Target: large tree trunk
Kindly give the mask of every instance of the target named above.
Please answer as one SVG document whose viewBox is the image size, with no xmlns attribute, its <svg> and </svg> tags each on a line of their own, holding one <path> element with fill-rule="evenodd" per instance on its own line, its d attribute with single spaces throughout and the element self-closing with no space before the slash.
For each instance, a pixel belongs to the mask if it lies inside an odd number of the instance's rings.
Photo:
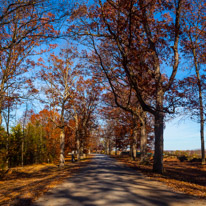
<svg viewBox="0 0 206 206">
<path fill-rule="evenodd" d="M 140 162 L 144 162 L 147 155 L 147 142 L 146 127 L 146 121 L 145 117 L 146 113 L 144 112 L 142 112 L 141 115 L 141 131 L 140 146 Z"/>
<path fill-rule="evenodd" d="M 155 145 L 154 158 L 153 171 L 157 173 L 162 174 L 163 172 L 163 137 L 164 123 L 164 119 L 163 106 L 164 92 L 161 89 L 157 91 L 156 104 L 155 123 Z"/>
<path fill-rule="evenodd" d="M 154 158 L 153 171 L 157 173 L 162 174 L 163 172 L 163 133 L 164 123 L 163 125 L 164 116 L 163 112 L 159 111 L 159 113 L 157 110 L 155 117 L 155 149 Z"/>
<path fill-rule="evenodd" d="M 64 154 L 65 144 L 65 133 L 64 129 L 65 128 L 61 129 L 60 136 L 60 162 L 59 166 L 62 167 L 65 165 L 65 158 Z"/>
</svg>

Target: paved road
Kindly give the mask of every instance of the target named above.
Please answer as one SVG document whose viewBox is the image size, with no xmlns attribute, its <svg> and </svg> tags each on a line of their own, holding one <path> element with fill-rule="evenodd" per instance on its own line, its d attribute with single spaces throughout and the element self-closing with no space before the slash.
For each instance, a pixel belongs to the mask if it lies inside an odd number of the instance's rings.
<svg viewBox="0 0 206 206">
<path fill-rule="evenodd" d="M 34 203 L 35 206 L 104 206 L 155 206 L 187 206 L 206 205 L 206 203 L 191 199 L 184 195 L 175 193 L 171 191 L 164 185 L 155 181 L 150 180 L 144 177 L 136 171 L 127 167 L 104 155 L 96 155 L 90 164 L 84 168 L 77 174 L 71 178 L 68 178 L 65 182 L 49 192 Z"/>
</svg>

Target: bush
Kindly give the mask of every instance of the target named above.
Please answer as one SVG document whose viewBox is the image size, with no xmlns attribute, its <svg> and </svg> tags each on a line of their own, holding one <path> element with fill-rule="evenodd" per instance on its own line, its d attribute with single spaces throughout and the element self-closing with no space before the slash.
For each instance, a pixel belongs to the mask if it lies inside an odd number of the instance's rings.
<svg viewBox="0 0 206 206">
<path fill-rule="evenodd" d="M 121 156 L 130 156 L 130 152 L 126 151 L 122 151 L 124 152 L 121 152 Z"/>
<path fill-rule="evenodd" d="M 190 159 L 190 162 L 201 162 L 202 161 L 201 158 L 195 158 L 197 157 Z"/>
<path fill-rule="evenodd" d="M 179 162 L 183 162 L 187 160 L 188 160 L 187 156 L 183 155 L 179 156 L 178 155 L 178 159 L 181 161 Z"/>
</svg>

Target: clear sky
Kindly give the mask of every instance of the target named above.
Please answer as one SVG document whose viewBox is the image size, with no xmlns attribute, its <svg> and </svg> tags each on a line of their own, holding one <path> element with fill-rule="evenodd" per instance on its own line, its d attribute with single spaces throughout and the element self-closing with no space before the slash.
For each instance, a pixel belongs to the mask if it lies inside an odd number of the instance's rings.
<svg viewBox="0 0 206 206">
<path fill-rule="evenodd" d="M 189 116 L 186 120 L 186 116 L 182 121 L 180 116 L 168 122 L 166 122 L 166 127 L 164 131 L 164 150 L 190 150 L 199 149 L 201 148 L 200 135 L 200 124 L 190 119 Z M 195 74 L 191 64 L 188 65 L 188 61 L 187 63 L 186 60 L 182 58 L 178 70 L 176 77 L 176 79 L 182 79 L 189 76 L 193 74 Z M 166 68 L 165 71 L 169 76 L 171 75 L 167 72 L 170 71 L 170 68 Z M 187 67 L 187 69 L 183 69 Z M 198 94 L 193 94 L 196 95 Z"/>
<path fill-rule="evenodd" d="M 185 150 L 200 149 L 201 145 L 200 140 L 200 125 L 194 121 L 193 121 L 189 119 L 184 121 L 180 121 L 180 118 L 177 118 L 173 120 L 166 123 L 166 127 L 164 131 L 164 149 L 167 150 Z"/>
</svg>

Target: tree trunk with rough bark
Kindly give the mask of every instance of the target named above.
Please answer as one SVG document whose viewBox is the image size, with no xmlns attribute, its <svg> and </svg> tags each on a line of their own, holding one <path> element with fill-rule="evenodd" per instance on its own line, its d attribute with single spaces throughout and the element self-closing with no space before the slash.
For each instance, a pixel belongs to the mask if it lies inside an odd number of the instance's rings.
<svg viewBox="0 0 206 206">
<path fill-rule="evenodd" d="M 146 126 L 146 121 L 145 117 L 146 113 L 144 112 L 142 112 L 141 115 L 141 129 L 140 127 L 141 131 L 140 144 L 140 162 L 144 162 L 147 156 L 147 141 Z"/>
<path fill-rule="evenodd" d="M 137 148 L 137 142 L 138 132 L 137 128 L 138 129 L 136 124 L 134 130 L 133 135 L 132 150 L 132 157 L 135 162 L 136 158 Z"/>
<path fill-rule="evenodd" d="M 62 128 L 60 134 L 60 162 L 59 166 L 62 167 L 65 165 L 65 157 L 64 153 L 65 147 L 65 133 L 64 128 Z"/>
<path fill-rule="evenodd" d="M 109 139 L 110 138 L 106 137 L 105 147 L 105 151 L 108 156 L 109 153 Z"/>
<path fill-rule="evenodd" d="M 76 134 L 76 140 L 77 154 L 77 161 L 81 160 L 80 159 L 80 141 L 79 136 L 79 132 L 77 129 Z"/>
<path fill-rule="evenodd" d="M 163 139 L 164 121 L 164 113 L 162 112 L 163 108 L 163 96 L 159 95 L 157 99 L 158 104 L 157 105 L 157 110 L 155 116 L 155 149 L 154 158 L 153 171 L 157 173 L 162 174 L 163 172 Z"/>
</svg>

